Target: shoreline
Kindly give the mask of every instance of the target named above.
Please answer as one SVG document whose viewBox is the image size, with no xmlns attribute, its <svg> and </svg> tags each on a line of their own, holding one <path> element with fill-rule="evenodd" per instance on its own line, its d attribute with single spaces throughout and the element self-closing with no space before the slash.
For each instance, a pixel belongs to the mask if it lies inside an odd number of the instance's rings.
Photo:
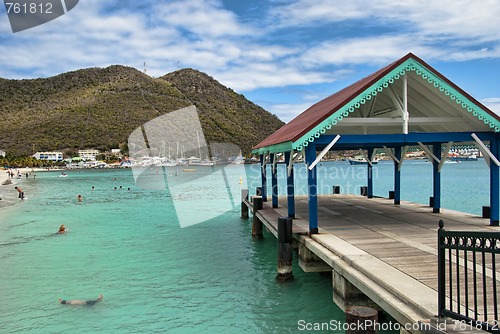
<svg viewBox="0 0 500 334">
<path fill-rule="evenodd" d="M 33 168 L 25 167 L 27 168 L 12 169 L 15 173 L 19 172 L 23 177 L 22 179 L 18 179 L 16 174 L 15 178 L 10 178 L 8 174 L 6 169 L 0 169 L 0 209 L 7 207 L 12 206 L 20 202 L 18 198 L 18 193 L 14 187 L 20 183 L 20 181 L 24 180 L 24 175 L 27 173 L 33 174 L 34 173 L 42 172 L 59 171 L 64 169 L 59 169 L 55 168 L 50 170 L 46 168 Z"/>
<path fill-rule="evenodd" d="M 8 175 L 6 170 L 0 170 L 0 209 L 9 206 L 16 204 L 18 199 L 17 194 L 14 188 L 16 183 L 14 179 L 11 179 Z"/>
</svg>

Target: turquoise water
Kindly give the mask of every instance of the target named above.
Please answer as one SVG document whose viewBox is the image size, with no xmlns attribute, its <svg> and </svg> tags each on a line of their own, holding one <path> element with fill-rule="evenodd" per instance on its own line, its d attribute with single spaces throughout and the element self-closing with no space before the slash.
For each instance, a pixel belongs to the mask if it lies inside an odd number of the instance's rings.
<svg viewBox="0 0 500 334">
<path fill-rule="evenodd" d="M 458 163 L 445 164 L 441 171 L 441 206 L 444 208 L 481 215 L 482 205 L 490 205 L 489 199 L 490 183 L 489 169 L 482 158 L 477 161 L 470 161 Z M 331 194 L 333 185 L 341 186 L 341 193 L 360 194 L 360 186 L 366 186 L 367 167 L 362 165 L 352 166 L 347 162 L 326 162 L 318 166 L 318 194 Z M 432 182 L 432 164 L 423 160 L 406 160 L 401 170 L 401 199 L 418 203 L 429 204 L 429 197 L 433 195 Z M 394 168 L 392 161 L 381 161 L 373 167 L 374 196 L 388 197 L 388 192 L 393 189 Z M 294 171 L 296 180 L 296 193 L 307 194 L 307 178 L 305 166 L 296 164 Z M 278 165 L 279 191 L 281 195 L 286 195 L 285 165 Z M 259 185 L 259 180 L 255 178 L 249 178 L 250 190 Z M 268 188 L 270 184 L 270 167 L 268 167 Z M 253 174 L 259 171 L 253 167 Z"/>
<path fill-rule="evenodd" d="M 239 218 L 239 204 L 223 215 L 182 229 L 174 210 L 181 207 L 195 215 L 207 209 L 193 201 L 180 207 L 175 204 L 186 198 L 202 200 L 207 196 L 215 204 L 218 199 L 207 187 L 189 194 L 170 193 L 167 189 L 136 186 L 131 170 L 106 170 L 102 171 L 68 171 L 69 177 L 59 178 L 59 172 L 38 173 L 37 178 L 21 180 L 27 200 L 12 207 L 1 209 L 0 223 L 0 333 L 58 333 L 69 331 L 80 333 L 297 333 L 298 322 L 319 323 L 345 319 L 344 315 L 332 301 L 331 279 L 317 274 L 304 274 L 294 262 L 295 280 L 283 284 L 276 282 L 276 239 L 267 232 L 263 240 L 253 240 L 250 236 L 250 222 Z M 443 168 L 443 206 L 463 211 L 478 212 L 481 205 L 488 204 L 488 171 L 484 163 L 467 162 Z M 431 191 L 430 164 L 408 163 L 403 170 L 403 199 L 428 201 Z M 326 163 L 319 167 L 319 173 L 325 172 L 324 190 L 334 184 L 346 186 L 353 184 L 352 193 L 363 183 L 363 167 L 351 167 L 343 163 Z M 258 166 L 245 166 L 246 170 L 226 168 L 223 181 L 218 177 L 213 177 L 213 187 L 220 187 L 225 182 L 238 190 L 240 176 L 252 189 L 257 184 Z M 392 187 L 392 164 L 379 163 L 375 180 L 375 194 L 385 195 Z M 102 292 L 105 300 L 91 307 L 66 306 L 58 303 L 58 299 L 95 299 Z M 211 179 L 210 169 L 197 168 L 192 178 Z M 140 176 L 160 182 L 154 170 Z M 297 169 L 298 191 L 303 183 L 301 167 Z M 62 223 L 69 231 L 61 236 L 55 234 Z M 76 194 L 83 195 L 83 203 L 76 200 Z M 344 172 L 343 181 L 333 176 Z M 239 203 L 239 197 L 230 199 L 232 203 Z M 187 178 L 182 171 L 177 177 Z"/>
</svg>

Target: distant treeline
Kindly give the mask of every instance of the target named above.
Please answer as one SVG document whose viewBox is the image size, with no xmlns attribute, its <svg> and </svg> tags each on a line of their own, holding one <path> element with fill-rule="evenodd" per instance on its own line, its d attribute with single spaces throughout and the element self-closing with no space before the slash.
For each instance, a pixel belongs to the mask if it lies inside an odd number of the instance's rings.
<svg viewBox="0 0 500 334">
<path fill-rule="evenodd" d="M 58 162 L 39 160 L 33 157 L 29 156 L 23 156 L 11 157 L 7 156 L 0 159 L 0 167 L 7 168 L 27 168 L 25 167 L 34 168 L 53 167 L 64 166 L 66 163 L 63 161 Z"/>
</svg>

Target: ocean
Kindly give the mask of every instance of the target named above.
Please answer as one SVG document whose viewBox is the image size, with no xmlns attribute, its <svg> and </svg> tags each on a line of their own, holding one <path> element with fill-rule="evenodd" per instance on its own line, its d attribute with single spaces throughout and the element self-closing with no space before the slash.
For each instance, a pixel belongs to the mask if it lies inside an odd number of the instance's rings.
<svg viewBox="0 0 500 334">
<path fill-rule="evenodd" d="M 67 177 L 59 177 L 62 172 L 39 172 L 37 176 L 19 181 L 26 193 L 27 200 L 0 210 L 0 333 L 59 333 L 69 331 L 80 333 L 290 333 L 308 332 L 300 324 L 331 324 L 328 332 L 344 333 L 335 326 L 346 318 L 332 300 L 331 278 L 314 273 L 303 273 L 294 258 L 294 280 L 282 283 L 276 281 L 276 239 L 269 233 L 259 240 L 251 239 L 251 220 L 240 219 L 239 189 L 248 186 L 253 194 L 259 183 L 259 165 L 230 166 L 215 172 L 209 167 L 197 167 L 195 172 L 183 172 L 181 168 L 153 169 L 134 174 L 131 169 L 109 170 L 70 170 Z M 445 165 L 442 174 L 443 207 L 480 215 L 482 205 L 489 205 L 489 175 L 487 165 L 482 161 Z M 324 162 L 318 168 L 320 193 L 331 193 L 332 185 L 340 185 L 344 192 L 359 193 L 359 187 L 365 183 L 366 166 L 349 166 L 346 162 Z M 425 203 L 432 194 L 432 166 L 422 161 L 406 161 L 402 170 L 402 199 Z M 384 196 L 392 189 L 392 163 L 380 162 L 374 170 L 375 195 Z M 61 305 L 57 299 L 95 299 L 101 292 L 105 299 L 92 306 Z M 297 193 L 304 191 L 305 166 L 296 164 Z M 281 190 L 284 194 L 284 165 L 278 165 Z M 67 227 L 67 233 L 55 234 L 62 223 Z M 206 219 L 194 223 L 188 219 L 206 215 Z M 76 200 L 77 194 L 82 194 L 83 202 Z M 153 182 L 141 182 L 149 178 Z"/>
</svg>

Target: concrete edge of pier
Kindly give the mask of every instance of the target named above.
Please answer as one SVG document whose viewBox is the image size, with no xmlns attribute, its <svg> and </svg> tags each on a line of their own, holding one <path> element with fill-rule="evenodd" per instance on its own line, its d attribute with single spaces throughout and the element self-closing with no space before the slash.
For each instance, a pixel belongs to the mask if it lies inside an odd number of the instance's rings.
<svg viewBox="0 0 500 334">
<path fill-rule="evenodd" d="M 318 234 L 309 235 L 302 225 L 307 221 L 297 216 L 293 221 L 293 229 L 294 237 L 298 243 L 304 246 L 323 262 L 323 269 L 309 270 L 300 265 L 304 271 L 325 271 L 327 267 L 333 274 L 337 274 L 347 281 L 379 307 L 388 313 L 401 324 L 412 324 L 414 329 L 419 324 L 426 323 L 435 316 L 434 312 L 437 308 L 437 291 L 425 285 L 408 275 L 400 271 L 381 260 L 350 244 L 342 239 L 327 232 L 320 228 Z M 268 203 L 264 203 L 263 208 L 255 213 L 258 218 L 274 236 L 278 237 L 278 230 L 277 221 L 278 217 L 286 215 L 284 211 L 271 207 Z M 344 310 L 349 306 L 343 298 L 336 298 L 334 293 L 334 300 L 339 307 Z M 252 203 L 245 201 L 246 205 L 251 208 Z M 421 332 L 416 329 L 410 332 Z"/>
</svg>

